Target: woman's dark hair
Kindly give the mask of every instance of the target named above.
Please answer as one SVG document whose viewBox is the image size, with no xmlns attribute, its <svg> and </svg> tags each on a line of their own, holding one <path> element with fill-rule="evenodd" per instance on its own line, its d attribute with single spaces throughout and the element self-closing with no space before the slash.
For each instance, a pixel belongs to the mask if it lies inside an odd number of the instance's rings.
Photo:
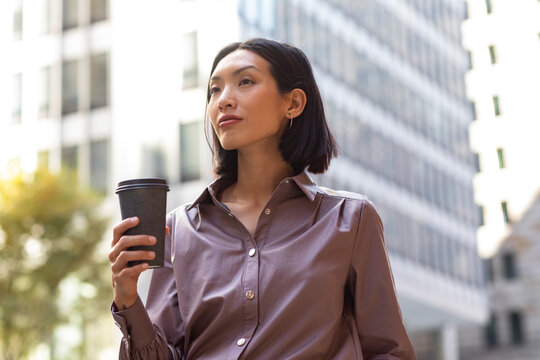
<svg viewBox="0 0 540 360">
<path fill-rule="evenodd" d="M 279 93 L 284 94 L 298 88 L 305 92 L 307 99 L 305 107 L 301 115 L 294 119 L 292 127 L 287 129 L 282 136 L 279 146 L 283 159 L 291 165 L 295 175 L 307 169 L 310 173 L 322 173 L 328 169 L 331 158 L 337 155 L 337 145 L 327 125 L 324 109 L 320 93 L 314 78 L 312 68 L 305 54 L 299 49 L 291 45 L 267 39 L 256 38 L 242 42 L 235 42 L 224 47 L 215 57 L 210 74 L 212 74 L 220 61 L 229 54 L 237 50 L 248 50 L 262 57 L 270 63 L 270 72 L 276 81 Z M 214 170 L 216 175 L 228 177 L 237 180 L 237 150 L 225 150 L 220 144 L 216 134 L 210 126 L 213 138 L 212 150 L 214 161 Z M 209 87 L 207 93 L 207 106 L 211 96 Z M 208 140 L 208 131 L 205 132 Z M 208 129 L 208 123 L 204 127 Z"/>
</svg>

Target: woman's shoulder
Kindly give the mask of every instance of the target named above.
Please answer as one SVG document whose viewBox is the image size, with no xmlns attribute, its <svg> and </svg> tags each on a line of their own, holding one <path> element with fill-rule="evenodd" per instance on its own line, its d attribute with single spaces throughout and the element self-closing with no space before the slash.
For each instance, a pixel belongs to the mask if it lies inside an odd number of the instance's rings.
<svg viewBox="0 0 540 360">
<path fill-rule="evenodd" d="M 324 187 L 318 186 L 318 193 L 322 195 L 324 202 L 326 198 L 326 200 L 332 202 L 343 202 L 344 209 L 348 209 L 347 213 L 354 214 L 357 216 L 367 210 L 369 212 L 378 213 L 372 201 L 366 195 L 354 192 L 342 190 L 336 190 Z"/>
<path fill-rule="evenodd" d="M 371 202 L 367 196 L 365 195 L 353 192 L 341 190 L 336 190 L 320 186 L 318 186 L 318 192 L 327 197 L 341 198 L 342 199 L 357 200 L 361 202 L 366 202 L 371 203 Z"/>
</svg>

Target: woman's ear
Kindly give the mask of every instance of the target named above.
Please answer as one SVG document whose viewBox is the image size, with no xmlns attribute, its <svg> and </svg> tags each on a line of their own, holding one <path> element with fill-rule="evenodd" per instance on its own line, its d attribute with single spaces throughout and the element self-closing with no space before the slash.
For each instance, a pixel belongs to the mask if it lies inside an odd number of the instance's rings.
<svg viewBox="0 0 540 360">
<path fill-rule="evenodd" d="M 307 99 L 305 92 L 302 89 L 296 88 L 289 92 L 289 106 L 287 114 L 287 117 L 291 116 L 295 118 L 301 115 L 306 105 Z"/>
</svg>

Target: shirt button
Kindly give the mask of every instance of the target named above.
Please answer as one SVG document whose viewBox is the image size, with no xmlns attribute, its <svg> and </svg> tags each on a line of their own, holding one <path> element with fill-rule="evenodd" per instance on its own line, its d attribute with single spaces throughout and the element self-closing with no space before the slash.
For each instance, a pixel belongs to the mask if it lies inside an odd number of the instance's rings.
<svg viewBox="0 0 540 360">
<path fill-rule="evenodd" d="M 232 218 L 235 216 L 231 213 L 228 213 L 228 215 Z"/>
<path fill-rule="evenodd" d="M 249 300 L 250 300 L 254 299 L 255 295 L 256 294 L 252 291 L 250 290 L 245 293 L 245 297 Z"/>
<path fill-rule="evenodd" d="M 238 346 L 242 346 L 246 343 L 246 339 L 242 338 L 241 338 L 237 340 L 237 344 Z"/>
<path fill-rule="evenodd" d="M 288 184 L 290 183 L 290 180 L 285 180 L 285 183 Z"/>
<path fill-rule="evenodd" d="M 271 214 L 271 210 L 268 208 L 266 209 L 264 210 L 266 211 L 264 211 L 266 215 L 270 215 Z"/>
<path fill-rule="evenodd" d="M 252 249 L 249 250 L 248 254 L 251 258 L 252 257 L 255 255 L 256 251 L 253 247 Z"/>
</svg>

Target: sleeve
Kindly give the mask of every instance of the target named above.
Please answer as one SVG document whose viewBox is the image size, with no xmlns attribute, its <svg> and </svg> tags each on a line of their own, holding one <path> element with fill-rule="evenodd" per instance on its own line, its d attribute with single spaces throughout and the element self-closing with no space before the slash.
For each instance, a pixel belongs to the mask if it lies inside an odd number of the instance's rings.
<svg viewBox="0 0 540 360">
<path fill-rule="evenodd" d="M 349 277 L 349 285 L 354 301 L 353 308 L 356 325 L 363 354 L 365 359 L 382 360 L 391 360 L 396 359 L 415 360 L 416 356 L 405 329 L 402 318 L 397 298 L 392 274 L 384 242 L 382 223 L 372 203 L 366 200 L 362 205 L 351 262 L 351 267 Z"/>
<path fill-rule="evenodd" d="M 114 303 L 111 309 L 115 323 L 120 329 L 123 335 L 119 356 L 119 360 L 179 360 L 184 358 L 181 346 L 184 338 L 184 330 L 177 299 L 177 291 L 171 259 L 171 245 L 173 237 L 174 214 L 169 214 L 166 221 L 171 233 L 165 237 L 165 248 L 164 267 L 153 270 L 148 295 L 146 309 L 139 297 L 134 305 L 125 310 L 118 311 Z"/>
</svg>

